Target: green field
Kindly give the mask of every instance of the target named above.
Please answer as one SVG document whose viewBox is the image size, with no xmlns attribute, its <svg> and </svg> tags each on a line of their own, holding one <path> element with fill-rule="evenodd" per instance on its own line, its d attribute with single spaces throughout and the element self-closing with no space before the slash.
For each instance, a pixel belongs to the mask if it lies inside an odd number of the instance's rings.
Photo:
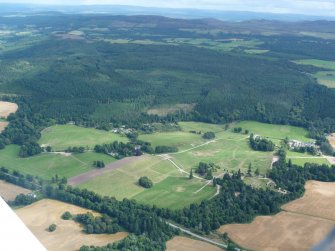
<svg viewBox="0 0 335 251">
<path fill-rule="evenodd" d="M 326 86 L 330 88 L 335 88 L 335 71 L 320 71 L 313 75 L 317 80 L 319 84 Z"/>
<path fill-rule="evenodd" d="M 294 61 L 295 63 L 300 64 L 307 65 L 311 65 L 316 67 L 323 68 L 329 70 L 334 70 L 335 72 L 335 61 L 320 60 L 314 59 L 304 59 L 302 60 L 298 60 Z"/>
<path fill-rule="evenodd" d="M 310 65 L 328 70 L 329 71 L 320 71 L 314 74 L 311 75 L 315 78 L 316 78 L 319 84 L 324 85 L 330 88 L 335 88 L 335 61 L 316 60 L 314 59 L 308 59 L 304 60 L 301 60 L 293 61 L 298 64 Z"/>
<path fill-rule="evenodd" d="M 88 171 L 92 169 L 92 164 L 94 160 L 104 160 L 105 164 L 115 161 L 115 159 L 109 156 L 92 152 L 89 152 L 81 154 L 76 154 L 69 156 L 63 156 L 58 154 L 48 153 L 43 153 L 39 155 L 33 157 L 27 158 L 22 158 L 18 157 L 19 146 L 11 145 L 0 151 L 0 166 L 3 166 L 11 170 L 16 170 L 21 172 L 21 173 L 34 175 L 46 179 L 51 179 L 51 177 L 57 174 L 60 177 L 65 177 L 69 178 Z"/>
<path fill-rule="evenodd" d="M 57 125 L 44 129 L 42 132 L 42 138 L 37 142 L 41 145 L 48 145 L 52 146 L 54 151 L 60 151 L 64 150 L 70 146 L 82 146 L 92 148 L 97 144 L 110 143 L 117 141 L 128 142 L 127 138 L 115 133 L 99 130 L 91 128 L 86 128 L 80 127 L 73 125 Z"/>
<path fill-rule="evenodd" d="M 202 190 L 200 192 L 196 193 L 202 186 L 202 183 L 195 179 L 190 180 L 186 177 L 169 177 L 164 180 L 146 191 L 140 193 L 132 198 L 144 204 L 156 205 L 161 207 L 165 207 L 173 209 L 180 208 L 188 205 L 192 203 L 200 202 L 204 199 L 209 198 L 215 194 L 215 189 L 211 186 L 207 186 Z"/>
<path fill-rule="evenodd" d="M 259 135 L 263 137 L 266 137 L 275 141 L 281 140 L 286 138 L 287 136 L 289 139 L 300 140 L 298 141 L 308 142 L 313 141 L 312 139 L 308 138 L 307 134 L 309 133 L 303 128 L 285 125 L 278 125 L 268 124 L 252 121 L 243 121 L 234 125 L 234 127 L 241 127 L 244 131 L 245 129 L 249 130 L 249 133 L 253 133 Z"/>
<path fill-rule="evenodd" d="M 113 196 L 120 200 L 124 198 L 132 198 L 146 204 L 156 204 L 157 206 L 173 208 L 180 208 L 193 202 L 200 201 L 207 198 L 215 193 L 215 189 L 209 186 L 202 190 L 196 194 L 192 194 L 203 186 L 204 182 L 197 179 L 189 180 L 185 178 L 186 174 L 181 174 L 170 162 L 157 156 L 144 155 L 135 163 L 128 164 L 119 169 L 114 170 L 105 175 L 93 179 L 83 184 L 79 185 L 80 188 L 85 188 L 96 192 L 103 195 Z M 138 185 L 138 179 L 142 176 L 147 176 L 155 183 L 152 189 L 145 189 Z"/>
<path fill-rule="evenodd" d="M 304 166 L 305 163 L 309 163 L 322 164 L 330 165 L 329 161 L 325 158 L 317 156 L 313 156 L 306 153 L 301 153 L 289 151 L 287 153 L 287 160 L 290 159 L 291 159 L 292 163 L 297 165 Z"/>
<path fill-rule="evenodd" d="M 204 138 L 203 140 L 201 136 L 201 135 L 194 134 L 187 132 L 181 131 L 178 131 L 174 132 L 159 132 L 151 134 L 146 134 L 140 135 L 139 139 L 145 141 L 149 142 L 151 143 L 153 147 L 164 145 L 169 146 L 173 146 L 178 147 L 179 150 L 182 150 L 190 148 L 194 146 L 205 142 Z"/>
</svg>

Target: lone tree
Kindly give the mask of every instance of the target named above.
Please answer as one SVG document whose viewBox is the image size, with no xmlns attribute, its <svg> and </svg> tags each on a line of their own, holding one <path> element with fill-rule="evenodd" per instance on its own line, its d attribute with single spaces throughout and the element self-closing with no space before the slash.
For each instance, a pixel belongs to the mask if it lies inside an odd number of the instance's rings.
<svg viewBox="0 0 335 251">
<path fill-rule="evenodd" d="M 203 138 L 206 139 L 211 139 L 215 138 L 215 133 L 213 132 L 207 132 L 203 134 Z"/>
<path fill-rule="evenodd" d="M 72 219 L 72 214 L 70 212 L 66 211 L 65 214 L 64 212 L 61 218 L 65 220 L 69 220 Z"/>
<path fill-rule="evenodd" d="M 189 179 L 193 179 L 193 170 L 192 167 L 189 175 Z"/>
<path fill-rule="evenodd" d="M 54 232 L 56 229 L 56 224 L 51 224 L 48 228 L 49 232 Z"/>
<path fill-rule="evenodd" d="M 247 174 L 250 178 L 252 175 L 252 170 L 251 172 L 252 166 L 250 162 L 248 169 Z"/>
<path fill-rule="evenodd" d="M 148 177 L 144 176 L 142 177 L 140 177 L 139 181 L 139 185 L 145 188 L 151 188 L 153 185 L 153 183 Z"/>
</svg>

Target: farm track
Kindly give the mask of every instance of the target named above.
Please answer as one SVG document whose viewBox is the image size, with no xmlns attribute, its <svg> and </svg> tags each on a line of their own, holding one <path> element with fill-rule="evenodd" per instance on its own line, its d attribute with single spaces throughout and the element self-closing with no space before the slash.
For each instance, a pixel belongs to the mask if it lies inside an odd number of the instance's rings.
<svg viewBox="0 0 335 251">
<path fill-rule="evenodd" d="M 171 223 L 167 222 L 169 226 L 170 226 L 174 228 L 178 229 L 182 232 L 187 234 L 198 239 L 220 247 L 226 249 L 227 247 L 227 245 L 220 243 L 217 242 L 205 237 L 201 236 L 190 231 L 175 225 Z"/>
<path fill-rule="evenodd" d="M 138 157 L 132 156 L 134 157 L 128 157 L 112 163 L 105 166 L 105 168 L 97 169 L 87 172 L 71 178 L 68 180 L 68 184 L 74 186 L 79 185 L 88 181 L 94 178 L 105 174 L 113 170 L 118 169 L 127 164 L 129 164 L 139 160 L 139 158 L 143 158 L 142 157 Z"/>
</svg>

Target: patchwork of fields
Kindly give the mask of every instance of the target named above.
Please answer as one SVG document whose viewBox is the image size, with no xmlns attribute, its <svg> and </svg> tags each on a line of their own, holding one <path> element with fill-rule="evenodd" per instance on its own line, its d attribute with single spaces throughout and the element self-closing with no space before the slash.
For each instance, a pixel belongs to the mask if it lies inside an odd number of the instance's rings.
<svg viewBox="0 0 335 251">
<path fill-rule="evenodd" d="M 154 148 L 161 145 L 178 147 L 179 152 L 159 155 L 144 155 L 133 159 L 110 169 L 74 184 L 79 187 L 94 191 L 102 195 L 113 196 L 120 200 L 124 198 L 130 198 L 146 204 L 175 209 L 184 207 L 192 203 L 211 198 L 217 194 L 217 189 L 206 180 L 194 173 L 195 178 L 189 179 L 189 172 L 195 169 L 200 162 L 214 163 L 217 167 L 213 174 L 218 177 L 227 172 L 235 172 L 239 170 L 245 174 L 251 163 L 253 173 L 257 168 L 261 174 L 265 174 L 270 167 L 273 159 L 273 152 L 266 152 L 254 151 L 249 147 L 248 140 L 249 134 L 243 134 L 245 130 L 272 140 L 278 145 L 286 137 L 306 142 L 311 141 L 307 136 L 307 130 L 291 126 L 265 124 L 251 121 L 243 121 L 228 126 L 195 122 L 179 122 L 179 130 L 168 132 L 158 132 L 150 134 L 141 134 L 138 139 L 150 142 Z M 93 161 L 103 160 L 106 165 L 117 161 L 110 156 L 89 151 L 81 154 L 44 153 L 28 158 L 18 158 L 19 147 L 11 145 L 0 151 L 0 164 L 11 170 L 17 170 L 25 174 L 37 175 L 45 179 L 50 179 L 57 174 L 60 177 L 74 178 L 93 170 Z M 127 142 L 127 138 L 119 134 L 71 125 L 57 125 L 44 129 L 39 144 L 50 145 L 57 151 L 63 150 L 70 146 L 87 146 L 88 149 L 99 143 L 110 143 L 116 140 Z M 292 152 L 288 152 L 288 156 L 294 163 L 302 165 L 307 162 L 313 162 L 323 164 L 329 163 L 325 158 Z M 253 177 L 244 179 L 246 183 L 255 187 L 266 188 L 268 180 Z M 154 185 L 151 189 L 145 189 L 138 185 L 138 178 L 146 176 L 153 181 Z M 203 132 L 212 131 L 217 136 L 212 140 L 207 140 L 202 137 Z M 242 133 L 233 133 L 233 127 L 242 127 Z"/>
</svg>

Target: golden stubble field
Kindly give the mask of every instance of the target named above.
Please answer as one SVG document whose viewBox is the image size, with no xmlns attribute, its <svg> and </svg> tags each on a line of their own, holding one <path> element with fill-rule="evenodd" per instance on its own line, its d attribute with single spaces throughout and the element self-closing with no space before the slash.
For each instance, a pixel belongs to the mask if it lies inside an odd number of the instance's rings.
<svg viewBox="0 0 335 251">
<path fill-rule="evenodd" d="M 0 118 L 7 118 L 11 113 L 15 113 L 17 111 L 18 107 L 18 105 L 17 104 L 3 101 L 0 101 Z"/>
<path fill-rule="evenodd" d="M 28 206 L 15 211 L 21 219 L 46 248 L 49 251 L 77 251 L 81 246 L 86 245 L 104 246 L 108 244 L 125 238 L 128 234 L 124 232 L 120 232 L 115 234 L 94 234 L 88 235 L 84 233 L 82 227 L 77 223 L 71 220 L 65 220 L 61 219 L 61 216 L 66 210 L 73 214 L 80 214 L 93 211 L 65 203 L 53 200 L 44 199 Z M 58 228 L 53 232 L 49 232 L 46 230 L 50 224 L 56 224 Z M 95 215 L 99 215 L 96 212 Z"/>
<path fill-rule="evenodd" d="M 6 201 L 10 201 L 14 200 L 17 195 L 22 194 L 27 194 L 31 192 L 30 190 L 23 188 L 20 187 L 4 181 L 0 180 L 0 196 Z"/>
<path fill-rule="evenodd" d="M 184 237 L 178 236 L 176 237 L 175 237 L 171 240 L 167 242 L 167 251 L 191 251 L 189 250 L 196 251 L 222 251 L 222 249 L 213 245 L 200 241 Z"/>
<path fill-rule="evenodd" d="M 257 217 L 251 224 L 232 224 L 222 226 L 219 231 L 222 233 L 227 232 L 232 240 L 238 244 L 246 248 L 259 251 L 301 251 L 308 250 L 323 239 L 335 226 L 335 214 L 334 210 L 335 204 L 335 183 L 330 183 L 310 181 L 305 184 L 306 191 L 305 195 L 301 198 L 287 204 L 282 207 L 284 211 L 274 216 L 263 216 Z"/>
</svg>

